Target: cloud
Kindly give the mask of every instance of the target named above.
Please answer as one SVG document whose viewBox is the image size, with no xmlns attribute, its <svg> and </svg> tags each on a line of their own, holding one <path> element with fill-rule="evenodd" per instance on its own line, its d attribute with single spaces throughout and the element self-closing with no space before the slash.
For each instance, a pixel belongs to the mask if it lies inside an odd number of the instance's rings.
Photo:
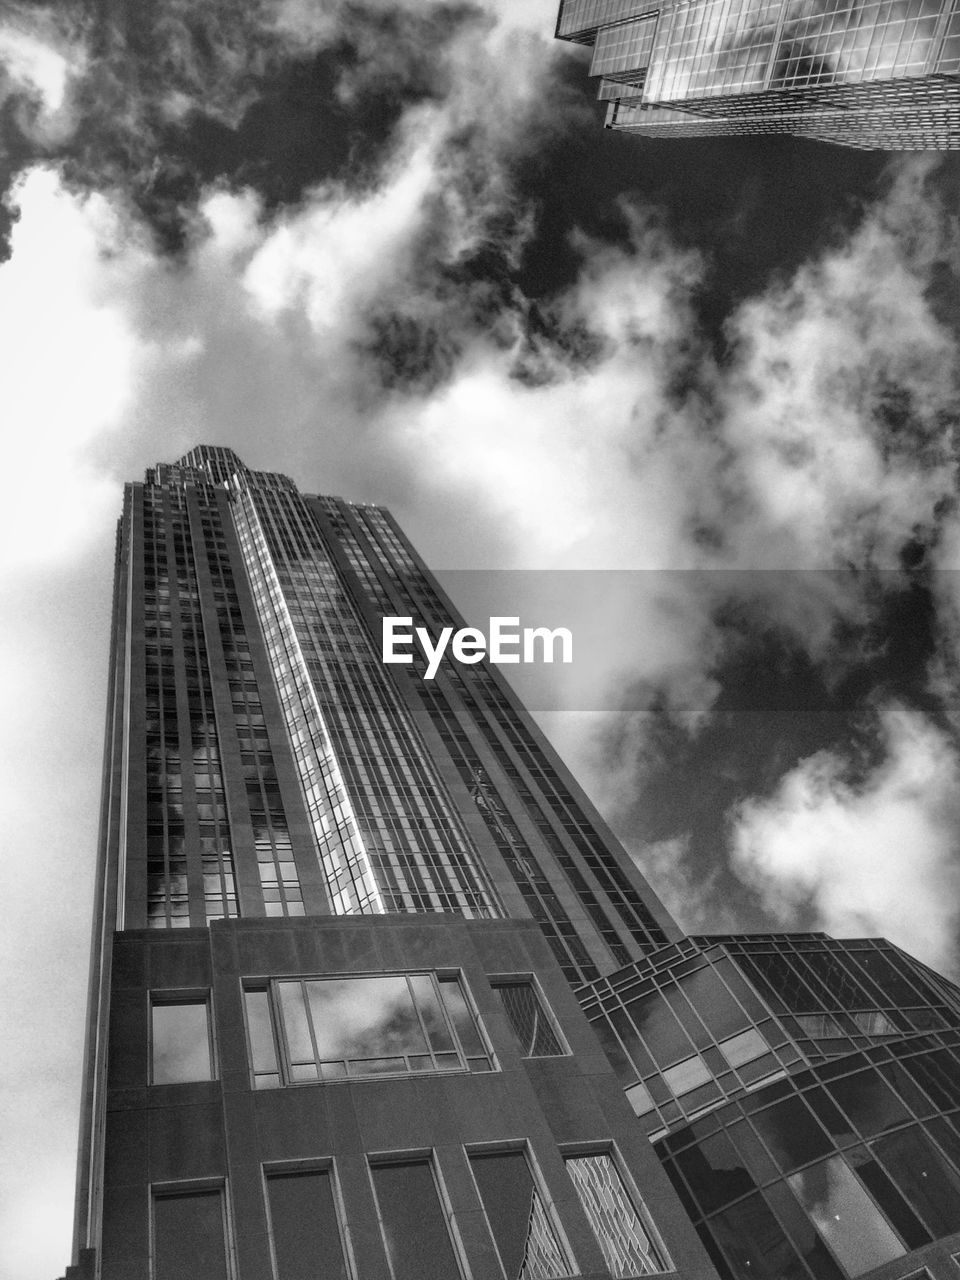
<svg viewBox="0 0 960 1280">
<path fill-rule="evenodd" d="M 938 321 L 928 295 L 934 267 L 941 259 L 957 259 L 957 243 L 952 221 L 932 194 L 930 160 L 903 162 L 887 197 L 872 208 L 851 241 L 834 247 L 800 269 L 793 278 L 744 303 L 727 325 L 735 356 L 720 393 L 725 438 L 735 455 L 738 487 L 747 508 L 728 541 L 742 561 L 756 566 L 825 568 L 849 565 L 898 568 L 901 550 L 917 522 L 929 524 L 941 497 L 952 492 L 956 459 L 952 422 L 958 402 L 954 335 Z"/>
<path fill-rule="evenodd" d="M 69 11 L 41 9 L 12 4 L 0 24 L 0 104 L 12 99 L 14 121 L 21 134 L 42 149 L 54 147 L 71 137 L 77 125 L 76 88 L 87 72 L 89 62 L 81 18 Z"/>
<path fill-rule="evenodd" d="M 11 258 L 0 266 L 0 343 L 4 352 L 4 416 L 7 423 L 0 514 L 0 572 L 53 561 L 71 555 L 92 531 L 101 527 L 118 500 L 115 482 L 90 459 L 90 446 L 120 429 L 132 400 L 139 369 L 149 356 L 149 343 L 143 342 L 129 324 L 128 292 L 150 257 L 128 239 L 128 227 L 109 200 L 95 195 L 80 200 L 65 191 L 55 172 L 36 168 L 23 176 L 12 195 L 21 215 L 14 227 Z M 44 501 L 44 519 L 36 518 L 40 494 Z"/>
<path fill-rule="evenodd" d="M 95 17 L 81 0 L 17 6 L 0 26 L 0 101 L 12 94 L 17 108 L 8 119 L 12 172 L 45 159 L 57 163 L 76 190 L 122 189 L 145 214 L 164 249 L 178 253 L 202 193 L 204 173 L 239 188 L 254 181 L 274 201 L 295 199 L 313 180 L 340 173 L 360 182 L 415 103 L 445 103 L 452 118 L 460 108 L 460 145 L 477 152 L 467 135 L 502 116 L 500 133 L 533 143 L 550 121 L 555 125 L 573 109 L 570 94 L 541 92 L 546 81 L 570 54 L 550 41 L 552 23 L 542 4 L 524 6 L 522 16 L 482 4 L 343 0 L 317 7 L 294 0 L 221 1 L 165 0 L 160 4 L 108 6 Z M 476 176 L 475 198 L 495 175 L 488 167 Z"/>
<path fill-rule="evenodd" d="M 707 932 L 711 933 L 738 932 L 742 927 L 735 911 L 724 899 L 723 887 L 719 883 L 723 868 L 716 867 L 704 878 L 701 869 L 689 861 L 689 839 L 684 835 L 659 841 L 648 842 L 629 849 L 632 858 L 643 875 L 650 881 L 667 910 L 685 933 Z"/>
<path fill-rule="evenodd" d="M 632 668 L 649 692 L 650 707 L 682 676 L 680 687 L 702 692 L 699 704 L 681 696 L 673 720 L 695 730 L 703 726 L 725 664 L 746 633 L 773 632 L 805 654 L 827 675 L 850 668 L 883 601 L 908 584 L 902 554 L 917 543 L 935 550 L 949 528 L 956 492 L 957 349 L 955 337 L 934 311 L 929 288 L 937 266 L 958 260 L 954 225 L 935 195 L 929 160 L 902 162 L 885 197 L 867 211 L 857 232 L 740 306 L 727 322 L 728 352 L 716 363 L 701 355 L 680 394 L 674 388 L 690 365 L 676 359 L 655 385 L 639 383 L 656 359 L 656 339 L 634 352 L 635 371 L 622 400 L 617 395 L 622 330 L 607 308 L 631 271 L 648 270 L 644 253 L 598 282 L 587 318 L 604 337 L 603 354 L 585 378 L 596 378 L 596 405 L 613 392 L 590 441 L 598 447 L 590 465 L 569 468 L 584 510 L 595 510 L 581 538 L 596 541 L 609 512 L 617 531 L 607 547 L 612 557 L 646 546 L 650 565 L 695 567 L 684 579 L 684 623 L 660 668 L 639 650 Z M 627 683 L 629 707 L 594 745 L 590 774 L 614 808 L 628 809 L 651 762 L 651 715 L 637 714 L 637 689 Z M 629 447 L 638 475 L 624 476 L 624 455 L 610 449 L 608 433 L 615 418 L 630 418 Z M 945 608 L 940 616 L 948 647 L 960 640 L 960 626 Z M 593 480 L 595 472 L 624 483 L 618 503 Z M 656 619 L 671 636 L 670 614 L 658 613 Z"/>
<path fill-rule="evenodd" d="M 891 703 L 878 711 L 882 761 L 859 778 L 854 760 L 826 750 L 804 760 L 784 778 L 771 797 L 744 801 L 732 815 L 731 865 L 786 927 L 795 927 L 810 912 L 817 927 L 841 936 L 883 935 L 936 968 L 957 972 L 957 928 L 960 921 L 960 862 L 957 855 L 960 838 L 960 761 L 954 742 L 916 711 Z"/>
</svg>

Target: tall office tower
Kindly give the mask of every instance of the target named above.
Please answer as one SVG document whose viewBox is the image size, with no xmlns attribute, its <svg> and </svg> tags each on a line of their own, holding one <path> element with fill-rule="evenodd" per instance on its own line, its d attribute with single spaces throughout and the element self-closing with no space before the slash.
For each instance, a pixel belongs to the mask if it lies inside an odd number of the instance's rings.
<svg viewBox="0 0 960 1280">
<path fill-rule="evenodd" d="M 127 488 L 118 539 L 101 835 L 72 1280 L 611 1280 L 671 1273 L 683 1280 L 958 1280 L 960 1261 L 960 991 L 885 943 L 804 936 L 684 938 L 495 668 L 447 661 L 426 681 L 422 663 L 383 664 L 381 618 L 406 616 L 432 633 L 461 622 L 440 587 L 383 509 L 301 494 L 286 477 L 249 471 L 230 450 L 202 447 Z"/>
<path fill-rule="evenodd" d="M 419 669 L 382 663 L 381 616 L 412 616 L 434 630 L 450 613 L 442 592 L 383 510 L 304 495 L 284 476 L 250 472 L 230 450 L 203 447 L 127 486 L 118 537 L 99 867 L 72 1276 L 105 1280 L 471 1280 L 655 1274 L 675 1269 L 688 1280 L 717 1280 L 715 1271 L 572 991 L 680 938 L 677 928 L 495 671 L 449 664 L 429 683 Z"/>
<path fill-rule="evenodd" d="M 960 147 L 960 7 L 952 0 L 852 0 L 848 3 L 800 0 L 664 0 L 659 5 L 639 0 L 561 0 L 556 35 L 594 47 L 589 75 L 600 78 L 598 97 L 607 102 L 606 127 L 654 137 L 748 134 L 788 134 L 865 149 L 955 149 Z"/>
</svg>

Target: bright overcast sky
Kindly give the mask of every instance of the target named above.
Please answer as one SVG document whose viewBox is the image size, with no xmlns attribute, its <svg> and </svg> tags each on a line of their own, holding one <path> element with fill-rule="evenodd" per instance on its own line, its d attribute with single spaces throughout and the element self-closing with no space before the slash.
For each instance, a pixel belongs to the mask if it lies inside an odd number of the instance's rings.
<svg viewBox="0 0 960 1280">
<path fill-rule="evenodd" d="M 955 974 L 960 874 L 958 399 L 957 160 L 853 152 L 784 139 L 651 142 L 603 133 L 587 82 L 584 50 L 554 43 L 555 1 L 205 0 L 11 2 L 0 19 L 0 133 L 5 207 L 0 285 L 4 446 L 0 532 L 4 706 L 5 999 L 0 1015 L 0 1276 L 5 1280 L 53 1280 L 68 1258 L 115 525 L 124 481 L 200 442 L 230 444 L 250 465 L 290 473 L 304 489 L 388 504 L 432 564 L 464 569 L 611 570 L 591 612 L 603 643 L 543 722 L 682 922 L 692 930 L 799 928 L 887 936 Z"/>
</svg>

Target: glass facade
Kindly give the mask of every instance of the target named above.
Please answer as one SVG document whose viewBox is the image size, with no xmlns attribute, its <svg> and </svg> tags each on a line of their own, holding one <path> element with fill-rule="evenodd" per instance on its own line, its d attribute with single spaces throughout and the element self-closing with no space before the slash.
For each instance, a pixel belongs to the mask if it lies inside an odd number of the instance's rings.
<svg viewBox="0 0 960 1280">
<path fill-rule="evenodd" d="M 882 939 L 844 940 L 800 934 L 690 938 L 581 991 L 581 1001 L 642 1123 L 724 1280 L 843 1280 L 895 1261 L 960 1230 L 960 991 Z"/>
<path fill-rule="evenodd" d="M 435 680 L 425 683 L 419 657 L 405 670 L 406 694 L 419 713 L 428 715 L 526 908 L 537 919 L 566 976 L 575 985 L 594 978 L 613 965 L 626 963 L 643 949 L 668 942 L 674 926 L 650 907 L 656 900 L 611 836 L 607 838 L 558 768 L 541 735 L 514 695 L 485 665 L 467 666 L 445 660 Z M 416 616 L 432 631 L 465 625 L 400 530 L 383 509 L 324 498 L 316 500 L 324 525 L 349 564 L 355 587 L 378 615 Z M 589 932 L 597 939 L 592 951 L 586 944 Z M 573 916 L 585 912 L 588 920 L 575 923 Z M 530 822 L 535 830 L 534 838 L 523 829 Z"/>
<path fill-rule="evenodd" d="M 231 836 L 226 814 L 219 740 L 213 708 L 210 670 L 200 610 L 196 552 L 182 488 L 154 474 L 142 492 L 142 581 L 144 622 L 142 684 L 144 692 L 144 738 L 137 746 L 145 752 L 146 816 L 147 923 L 150 927 L 180 928 L 237 913 Z M 203 886 L 191 909 L 190 882 Z"/>
<path fill-rule="evenodd" d="M 128 760 L 120 803 L 120 920 L 124 927 L 188 928 L 225 916 L 454 912 L 468 918 L 493 918 L 514 912 L 534 916 L 570 983 L 581 985 L 669 941 L 677 932 L 625 854 L 549 751 L 545 740 L 510 690 L 485 667 L 446 662 L 438 679 L 425 683 L 418 668 L 384 668 L 380 651 L 380 617 L 413 614 L 435 629 L 463 623 L 385 510 L 330 497 L 306 497 L 283 475 L 250 471 L 230 449 L 201 445 L 175 463 L 152 467 L 142 486 L 129 486 L 120 542 L 120 590 L 129 620 L 116 696 L 127 696 L 118 751 Z"/>
<path fill-rule="evenodd" d="M 563 0 L 556 35 L 594 46 L 590 75 L 601 77 L 600 98 L 611 103 L 606 126 L 654 136 L 695 136 L 729 133 L 790 133 L 862 147 L 955 149 L 960 143 L 960 15 L 949 0 L 864 0 L 814 5 L 797 0 L 673 0 L 654 6 L 613 0 Z"/>
</svg>

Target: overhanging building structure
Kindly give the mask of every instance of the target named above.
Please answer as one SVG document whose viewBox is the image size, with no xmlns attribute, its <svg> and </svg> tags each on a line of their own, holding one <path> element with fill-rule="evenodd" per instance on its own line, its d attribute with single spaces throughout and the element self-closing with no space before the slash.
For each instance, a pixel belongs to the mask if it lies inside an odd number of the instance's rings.
<svg viewBox="0 0 960 1280">
<path fill-rule="evenodd" d="M 589 75 L 599 77 L 598 98 L 607 102 L 606 127 L 652 137 L 788 134 L 865 149 L 955 149 L 960 147 L 960 7 L 953 0 L 695 0 L 561 0 L 556 36 L 593 46 Z"/>
<path fill-rule="evenodd" d="M 75 1246 L 70 1280 L 592 1280 L 671 1274 L 686 1280 L 956 1279 L 960 1274 L 960 997 L 953 986 L 882 941 L 836 942 L 821 935 L 685 939 L 496 669 L 446 660 L 437 678 L 380 660 L 381 617 L 409 615 L 432 632 L 460 623 L 449 600 L 385 510 L 300 493 L 287 477 L 250 471 L 230 450 L 204 446 L 127 487 L 119 534 Z"/>
</svg>

